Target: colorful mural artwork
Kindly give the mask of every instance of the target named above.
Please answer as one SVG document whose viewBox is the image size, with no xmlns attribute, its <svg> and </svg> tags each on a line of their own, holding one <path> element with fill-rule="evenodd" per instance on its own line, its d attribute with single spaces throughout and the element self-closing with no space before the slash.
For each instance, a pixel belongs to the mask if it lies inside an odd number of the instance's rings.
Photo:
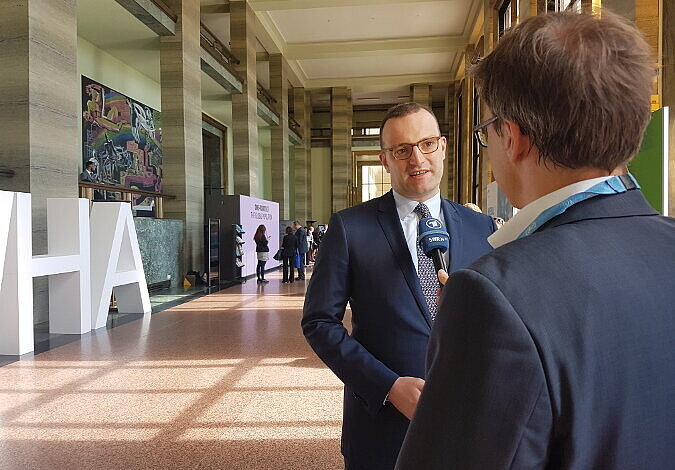
<svg viewBox="0 0 675 470">
<path fill-rule="evenodd" d="M 156 192 L 162 192 L 162 142 L 160 112 L 82 75 L 83 131 L 83 162 L 94 160 L 97 164 L 99 182 L 103 184 Z M 151 211 L 154 198 L 135 196 L 133 206 L 141 211 L 144 206 Z"/>
</svg>

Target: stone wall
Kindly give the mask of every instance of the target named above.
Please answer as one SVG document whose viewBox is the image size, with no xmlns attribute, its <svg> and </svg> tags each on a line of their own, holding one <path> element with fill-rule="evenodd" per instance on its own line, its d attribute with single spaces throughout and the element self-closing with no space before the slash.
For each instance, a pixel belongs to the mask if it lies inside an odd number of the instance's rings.
<svg viewBox="0 0 675 470">
<path fill-rule="evenodd" d="M 182 256 L 183 242 L 183 221 L 171 219 L 159 219 L 140 217 L 134 219 L 146 280 L 149 285 L 167 280 L 170 275 L 172 287 L 180 286 L 182 281 L 182 275 L 184 271 L 180 265 Z M 201 272 L 204 268 L 200 266 L 195 268 Z M 185 272 L 189 269 L 194 267 L 188 267 Z"/>
</svg>

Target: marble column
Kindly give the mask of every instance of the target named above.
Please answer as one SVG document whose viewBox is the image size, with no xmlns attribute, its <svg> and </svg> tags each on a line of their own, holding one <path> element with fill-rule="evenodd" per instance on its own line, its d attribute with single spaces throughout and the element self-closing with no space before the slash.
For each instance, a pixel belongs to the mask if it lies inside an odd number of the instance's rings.
<svg viewBox="0 0 675 470">
<path fill-rule="evenodd" d="M 662 66 L 662 106 L 669 106 L 669 170 L 668 190 L 669 192 L 669 215 L 673 216 L 675 213 L 675 6 L 671 0 L 663 2 L 661 31 L 662 39 L 662 52 L 661 56 Z"/>
<path fill-rule="evenodd" d="M 431 88 L 431 84 L 423 84 L 418 83 L 410 85 L 410 91 L 411 101 L 415 102 L 431 109 L 432 103 Z"/>
<path fill-rule="evenodd" d="M 316 182 L 313 182 L 312 175 L 311 141 L 312 125 L 312 113 L 311 92 L 307 90 L 306 92 L 305 105 L 305 124 L 302 126 L 306 157 L 306 172 L 307 176 L 306 195 L 306 215 L 307 219 L 314 219 L 317 217 L 313 211 L 313 200 L 314 188 L 320 183 Z"/>
<path fill-rule="evenodd" d="M 14 0 L 0 3 L 0 59 L 2 75 L 0 82 L 0 128 L 4 131 L 0 151 L 0 186 L 2 190 L 28 192 L 32 194 L 33 255 L 47 253 L 46 212 L 46 199 L 54 197 L 78 197 L 78 176 L 82 163 L 78 142 L 82 139 L 78 131 L 80 80 L 77 74 L 77 13 L 75 0 Z M 34 301 L 35 322 L 48 320 L 48 290 L 46 278 L 35 280 Z"/>
<path fill-rule="evenodd" d="M 462 158 L 461 167 L 456 170 L 461 173 L 461 186 L 459 189 L 460 200 L 456 202 L 465 203 L 471 201 L 472 188 L 473 152 L 473 139 L 472 135 L 473 119 L 473 95 L 474 91 L 473 80 L 469 75 L 464 80 L 462 90 L 463 103 L 462 116 L 461 114 L 463 133 L 459 136 L 462 147 Z M 465 71 L 470 67 L 472 58 L 475 50 L 475 45 L 469 44 L 466 49 L 464 58 L 465 62 Z"/>
<path fill-rule="evenodd" d="M 270 54 L 269 59 L 270 91 L 276 102 L 277 110 L 280 114 L 279 125 L 271 127 L 271 168 L 272 190 L 272 200 L 279 203 L 279 216 L 283 221 L 296 216 L 290 213 L 290 188 L 291 184 L 289 169 L 289 147 L 288 90 L 288 83 L 285 60 L 281 54 Z"/>
<path fill-rule="evenodd" d="M 163 157 L 163 185 L 165 194 L 174 195 L 176 199 L 166 199 L 164 205 L 164 217 L 184 221 L 183 274 L 189 270 L 203 270 L 203 242 L 204 208 L 201 92 L 200 46 L 200 8 L 198 3 L 190 0 L 164 0 L 178 16 L 175 36 L 160 36 L 160 71 L 162 111 Z"/>
<path fill-rule="evenodd" d="M 311 206 L 311 130 L 310 119 L 311 105 L 309 92 L 301 87 L 293 88 L 294 112 L 294 117 L 296 121 L 300 126 L 299 130 L 303 138 L 303 144 L 295 147 L 295 190 L 296 216 L 299 220 L 304 221 L 311 218 L 310 210 Z"/>
<path fill-rule="evenodd" d="M 245 81 L 243 94 L 232 94 L 232 115 L 234 183 L 234 193 L 255 197 L 262 197 L 259 178 L 260 169 L 259 164 L 260 160 L 258 138 L 256 48 L 255 26 L 256 22 L 255 13 L 245 0 L 230 0 L 230 30 L 231 52 L 241 63 L 234 68 Z"/>
<path fill-rule="evenodd" d="M 443 177 L 441 181 L 441 196 L 447 198 L 454 200 L 456 196 L 456 184 L 457 158 L 456 151 L 457 145 L 455 140 L 456 120 L 456 99 L 455 82 L 448 84 L 446 91 L 445 104 L 445 122 L 447 122 L 447 142 L 446 157 Z"/>
<path fill-rule="evenodd" d="M 331 88 L 331 122 L 332 134 L 331 138 L 332 188 L 332 211 L 336 212 L 350 206 L 352 186 L 352 141 L 351 134 L 353 114 L 352 105 L 351 89 L 344 87 Z"/>
</svg>

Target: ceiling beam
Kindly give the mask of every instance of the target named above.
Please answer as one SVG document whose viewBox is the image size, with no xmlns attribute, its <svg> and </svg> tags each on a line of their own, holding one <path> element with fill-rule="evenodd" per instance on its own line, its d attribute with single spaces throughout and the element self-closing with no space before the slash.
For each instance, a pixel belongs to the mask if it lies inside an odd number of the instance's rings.
<svg viewBox="0 0 675 470">
<path fill-rule="evenodd" d="M 286 45 L 285 57 L 289 60 L 358 57 L 390 55 L 413 54 L 448 52 L 456 52 L 464 50 L 467 44 L 466 40 L 458 36 L 443 36 L 441 37 L 433 37 L 373 40 L 305 43 L 294 43 Z"/>
<path fill-rule="evenodd" d="M 451 73 L 437 73 L 433 74 L 416 74 L 389 76 L 356 77 L 342 78 L 308 79 L 305 85 L 307 89 L 338 87 L 348 87 L 379 86 L 385 85 L 392 86 L 406 86 L 415 83 L 449 83 L 451 80 Z"/>
</svg>

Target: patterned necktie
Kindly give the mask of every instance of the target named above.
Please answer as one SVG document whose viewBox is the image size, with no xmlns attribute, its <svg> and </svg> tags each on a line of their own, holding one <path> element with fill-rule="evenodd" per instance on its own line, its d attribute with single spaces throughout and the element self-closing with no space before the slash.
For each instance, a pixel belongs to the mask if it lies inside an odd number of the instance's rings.
<svg viewBox="0 0 675 470">
<path fill-rule="evenodd" d="M 418 263 L 418 275 L 424 296 L 426 300 L 432 320 L 434 320 L 437 312 L 437 294 L 439 287 L 439 283 L 437 275 L 435 271 L 432 259 L 425 254 L 421 246 L 420 241 L 416 243 Z M 428 208 L 424 203 L 419 203 L 413 211 L 418 215 L 420 219 L 432 217 Z"/>
</svg>

